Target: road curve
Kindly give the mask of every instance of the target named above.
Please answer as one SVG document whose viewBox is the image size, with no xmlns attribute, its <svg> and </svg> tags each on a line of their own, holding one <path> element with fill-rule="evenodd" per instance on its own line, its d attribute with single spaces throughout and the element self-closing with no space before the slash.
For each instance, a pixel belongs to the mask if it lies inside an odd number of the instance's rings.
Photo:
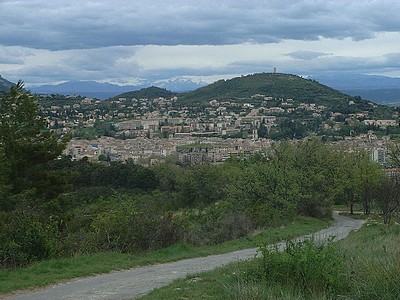
<svg viewBox="0 0 400 300">
<path fill-rule="evenodd" d="M 110 299 L 116 300 L 131 299 L 144 294 L 156 288 L 164 286 L 179 278 L 183 278 L 190 274 L 206 271 L 222 266 L 231 262 L 253 258 L 257 253 L 257 248 L 252 248 L 219 255 L 212 255 L 205 257 L 187 259 L 169 263 L 134 268 L 90 277 L 71 280 L 71 281 L 50 286 L 42 289 L 31 292 L 18 293 L 1 299 L 14 300 L 37 300 L 56 299 L 60 300 L 73 299 L 87 300 Z M 322 241 L 329 237 L 334 236 L 335 241 L 345 238 L 352 230 L 359 229 L 365 221 L 353 219 L 334 213 L 335 225 L 311 235 L 305 236 L 297 239 L 304 239 L 313 236 L 316 241 Z M 285 243 L 279 243 L 277 246 L 283 250 Z"/>
</svg>

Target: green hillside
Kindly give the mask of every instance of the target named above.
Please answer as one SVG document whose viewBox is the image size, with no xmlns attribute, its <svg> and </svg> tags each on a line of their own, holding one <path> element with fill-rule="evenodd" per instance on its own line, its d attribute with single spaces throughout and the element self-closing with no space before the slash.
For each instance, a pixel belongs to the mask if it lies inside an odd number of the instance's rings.
<svg viewBox="0 0 400 300">
<path fill-rule="evenodd" d="M 127 92 L 114 97 L 111 99 L 125 98 L 129 98 L 127 99 L 134 98 L 138 99 L 143 98 L 147 98 L 151 99 L 159 97 L 168 98 L 170 98 L 176 95 L 178 95 L 177 94 L 165 89 L 157 87 L 151 86 L 153 87 L 145 88 L 135 91 Z"/>
<path fill-rule="evenodd" d="M 191 104 L 207 102 L 213 99 L 222 100 L 242 100 L 249 99 L 256 94 L 260 94 L 277 98 L 290 98 L 296 101 L 306 102 L 329 106 L 334 105 L 347 105 L 348 101 L 351 96 L 344 94 L 327 86 L 321 84 L 314 80 L 309 80 L 295 75 L 285 74 L 262 73 L 239 77 L 228 80 L 221 80 L 181 96 L 178 100 L 183 104 Z M 358 105 L 368 107 L 368 102 L 362 101 L 356 101 Z M 351 99 L 355 101 L 361 99 Z"/>
</svg>

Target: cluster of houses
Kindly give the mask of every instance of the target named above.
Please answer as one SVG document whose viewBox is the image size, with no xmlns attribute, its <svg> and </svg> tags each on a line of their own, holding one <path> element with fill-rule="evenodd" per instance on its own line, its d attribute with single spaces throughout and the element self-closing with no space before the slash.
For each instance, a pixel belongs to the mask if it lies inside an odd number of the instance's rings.
<svg viewBox="0 0 400 300">
<path fill-rule="evenodd" d="M 123 161 L 132 160 L 137 164 L 148 166 L 163 163 L 168 159 L 176 160 L 182 163 L 193 164 L 206 162 L 213 163 L 219 163 L 225 161 L 230 158 L 242 158 L 248 155 L 253 154 L 267 150 L 275 142 L 270 139 L 249 139 L 233 138 L 205 137 L 197 137 L 190 136 L 186 137 L 172 137 L 168 139 L 140 137 L 133 139 L 117 139 L 110 137 L 103 137 L 93 140 L 71 139 L 63 153 L 77 160 L 85 157 L 91 160 L 96 160 Z M 379 138 L 371 132 L 367 134 L 363 134 L 354 138 L 350 137 L 342 141 L 335 143 L 341 143 L 350 149 L 364 149 L 369 153 L 372 160 L 384 165 L 389 164 L 387 145 L 391 140 L 387 137 L 383 137 Z"/>
<path fill-rule="evenodd" d="M 133 160 L 135 163 L 147 166 L 162 163 L 168 158 L 174 158 L 178 160 L 182 163 L 187 163 L 192 164 L 204 162 L 218 163 L 234 157 L 241 157 L 264 150 L 270 145 L 272 141 L 267 139 L 260 139 L 256 140 L 246 139 L 224 139 L 216 137 L 179 137 L 166 139 L 158 138 L 140 138 L 122 140 L 109 137 L 102 137 L 95 140 L 87 140 L 71 139 L 63 153 L 69 155 L 74 159 L 81 159 L 85 157 L 92 160 L 104 159 L 114 161 L 122 161 Z"/>
<path fill-rule="evenodd" d="M 207 106 L 199 107 L 192 105 L 178 105 L 176 96 L 169 99 L 159 97 L 152 99 L 121 98 L 108 101 L 100 101 L 89 98 L 76 98 L 63 105 L 42 106 L 42 113 L 47 116 L 49 127 L 61 134 L 73 133 L 78 130 L 93 127 L 96 122 L 110 122 L 113 126 L 116 135 L 107 137 L 100 135 L 89 140 L 81 139 L 72 139 L 65 150 L 65 154 L 70 155 L 76 160 L 86 156 L 90 159 L 126 160 L 131 159 L 140 164 L 149 165 L 162 162 L 168 157 L 175 157 L 182 162 L 196 163 L 201 161 L 220 162 L 230 157 L 258 152 L 268 147 L 272 143 L 271 139 L 259 137 L 259 130 L 262 125 L 267 131 L 278 130 L 279 120 L 285 116 L 294 112 L 306 113 L 309 118 L 319 118 L 322 128 L 334 131 L 340 130 L 344 123 L 351 124 L 356 122 L 382 129 L 389 127 L 398 127 L 398 113 L 394 112 L 391 119 L 371 119 L 366 111 L 343 115 L 339 112 L 328 111 L 327 107 L 313 103 L 298 103 L 292 99 L 277 99 L 264 95 L 257 94 L 244 101 L 224 101 L 210 100 Z M 344 142 L 352 142 L 369 151 L 373 159 L 382 163 L 386 162 L 386 140 L 377 138 L 372 132 L 355 136 L 350 133 L 344 138 Z"/>
</svg>

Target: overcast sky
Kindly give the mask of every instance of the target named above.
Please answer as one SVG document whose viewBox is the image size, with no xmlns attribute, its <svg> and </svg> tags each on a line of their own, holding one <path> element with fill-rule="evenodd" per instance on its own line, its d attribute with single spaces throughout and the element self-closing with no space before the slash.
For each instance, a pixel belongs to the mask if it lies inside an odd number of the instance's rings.
<svg viewBox="0 0 400 300">
<path fill-rule="evenodd" d="M 72 80 L 89 80 L 104 81 L 121 84 L 131 84 L 146 80 L 152 81 L 178 77 L 190 78 L 211 82 L 218 79 L 259 72 L 271 72 L 275 66 L 279 72 L 303 75 L 315 75 L 329 73 L 342 73 L 373 74 L 400 77 L 400 0 L 382 0 L 378 1 L 350 0 L 321 1 L 305 0 L 292 1 L 284 0 L 255 1 L 251 0 L 197 0 L 173 1 L 97 0 L 74 1 L 64 0 L 39 0 L 17 1 L 0 0 L 0 76 L 15 82 L 22 78 L 28 86 Z"/>
</svg>

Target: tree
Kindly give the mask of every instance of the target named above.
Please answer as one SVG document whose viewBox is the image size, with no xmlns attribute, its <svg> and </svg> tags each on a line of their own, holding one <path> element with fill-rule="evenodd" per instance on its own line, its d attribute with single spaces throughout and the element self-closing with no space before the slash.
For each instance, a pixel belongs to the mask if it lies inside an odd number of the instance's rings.
<svg viewBox="0 0 400 300">
<path fill-rule="evenodd" d="M 371 161 L 371 160 L 367 153 L 361 153 L 356 167 L 357 168 L 356 172 L 357 180 L 359 183 L 359 194 L 361 195 L 364 212 L 364 214 L 369 215 L 371 212 L 371 206 L 373 199 L 372 195 L 373 191 L 373 187 L 378 183 L 381 178 L 383 173 L 382 168 L 378 163 Z"/>
<path fill-rule="evenodd" d="M 57 136 L 46 128 L 46 119 L 38 115 L 39 107 L 38 98 L 34 95 L 24 89 L 23 81 L 19 81 L 17 85 L 11 87 L 9 93 L 4 96 L 0 102 L 0 143 L 9 166 L 9 185 L 10 183 L 15 194 L 27 189 L 33 188 L 32 176 L 41 164 L 45 170 L 45 164 L 59 156 L 64 148 L 65 143 L 61 142 Z"/>
<path fill-rule="evenodd" d="M 297 200 L 298 204 L 298 213 L 311 216 L 322 216 L 330 214 L 330 208 L 333 203 L 337 193 L 338 170 L 340 165 L 341 157 L 339 152 L 334 150 L 331 146 L 325 144 L 320 140 L 316 138 L 300 142 L 293 146 L 295 150 L 292 160 L 292 167 L 296 175 L 295 179 L 299 188 L 298 196 Z"/>
<path fill-rule="evenodd" d="M 350 213 L 354 214 L 354 207 L 357 203 L 363 206 L 364 214 L 371 214 L 371 206 L 373 199 L 372 194 L 374 186 L 378 183 L 382 176 L 382 167 L 378 163 L 371 161 L 368 153 L 363 150 L 358 150 L 354 149 L 351 151 L 342 151 L 341 156 L 343 157 L 340 170 L 339 171 L 339 180 L 337 184 L 339 192 L 336 199 L 336 204 L 347 204 L 350 209 Z"/>
<path fill-rule="evenodd" d="M 222 167 L 216 166 L 209 164 L 205 164 L 201 165 L 198 165 L 187 167 L 181 175 L 177 177 L 177 188 L 179 191 L 178 199 L 183 206 L 196 207 L 200 205 L 206 205 L 225 198 L 225 190 L 224 190 L 227 178 L 226 174 Z"/>
<path fill-rule="evenodd" d="M 390 177 L 388 176 L 383 176 L 379 183 L 374 187 L 375 202 L 379 207 L 381 209 L 383 218 L 384 224 L 389 225 L 392 217 L 395 212 L 400 206 L 400 175 L 395 175 Z"/>
<path fill-rule="evenodd" d="M 0 210 L 4 210 L 8 209 L 9 204 L 9 197 L 10 187 L 8 183 L 8 180 L 10 169 L 7 159 L 1 146 L 0 144 L 0 199 L 2 199 L 0 203 Z"/>
<path fill-rule="evenodd" d="M 398 142 L 393 142 L 388 145 L 388 154 L 390 158 L 393 165 L 397 167 L 400 167 L 400 143 Z"/>
<path fill-rule="evenodd" d="M 341 164 L 340 177 L 341 179 L 338 185 L 341 192 L 336 200 L 336 204 L 347 204 L 350 209 L 350 214 L 354 214 L 354 207 L 357 202 L 361 202 L 361 193 L 360 191 L 361 187 L 358 174 L 357 172 L 358 168 L 357 167 L 359 159 L 359 155 L 358 152 L 352 152 L 348 153 L 346 152 L 342 152 L 343 156 L 343 163 Z"/>
</svg>

